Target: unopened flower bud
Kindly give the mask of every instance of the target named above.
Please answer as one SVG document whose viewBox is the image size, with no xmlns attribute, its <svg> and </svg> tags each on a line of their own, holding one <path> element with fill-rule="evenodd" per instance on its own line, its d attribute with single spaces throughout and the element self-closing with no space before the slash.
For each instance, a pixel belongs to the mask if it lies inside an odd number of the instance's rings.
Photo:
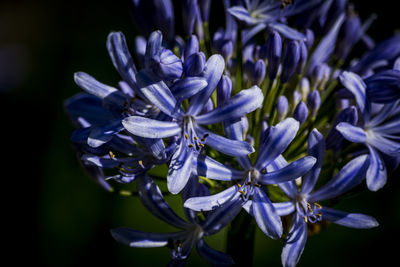
<svg viewBox="0 0 400 267">
<path fill-rule="evenodd" d="M 253 67 L 251 74 L 251 78 L 252 84 L 261 85 L 261 84 L 265 77 L 266 71 L 266 67 L 264 61 L 259 59 L 260 60 L 257 60 Z"/>
<path fill-rule="evenodd" d="M 213 102 L 211 98 L 209 98 L 207 102 L 204 106 L 202 112 L 203 113 L 207 113 L 213 110 L 214 108 Z"/>
<path fill-rule="evenodd" d="M 185 60 L 191 55 L 195 53 L 199 52 L 199 42 L 197 37 L 195 36 L 197 35 L 191 35 L 189 39 L 187 41 L 185 45 L 184 54 L 184 58 Z"/>
<path fill-rule="evenodd" d="M 310 48 L 312 45 L 314 41 L 314 34 L 312 30 L 308 29 L 307 29 L 305 33 L 306 35 L 306 44 L 307 48 Z"/>
<path fill-rule="evenodd" d="M 300 47 L 298 42 L 296 41 L 290 41 L 287 46 L 286 48 L 282 66 L 281 83 L 283 84 L 287 82 L 292 78 L 295 73 L 298 64 L 300 59 Z"/>
<path fill-rule="evenodd" d="M 219 106 L 221 105 L 231 97 L 232 87 L 232 82 L 229 76 L 223 75 L 219 82 L 217 86 L 217 105 Z"/>
<path fill-rule="evenodd" d="M 205 65 L 205 56 L 203 52 L 198 52 L 191 55 L 185 60 L 184 65 L 184 72 L 186 76 L 196 76 L 202 73 Z"/>
<path fill-rule="evenodd" d="M 233 42 L 230 40 L 223 40 L 221 44 L 220 50 L 221 54 L 224 58 L 226 61 L 232 56 L 233 48 Z"/>
<path fill-rule="evenodd" d="M 274 80 L 277 74 L 279 67 L 281 58 L 282 50 L 282 41 L 281 37 L 278 32 L 273 31 L 269 36 L 266 46 L 268 63 L 267 67 L 268 75 L 270 79 L 270 80 Z"/>
<path fill-rule="evenodd" d="M 346 59 L 351 50 L 361 37 L 362 31 L 362 27 L 361 22 L 359 17 L 354 14 L 354 11 L 350 10 L 350 15 L 347 16 L 341 27 L 338 38 L 338 42 L 336 46 L 336 54 L 340 60 L 344 60 Z"/>
<path fill-rule="evenodd" d="M 308 96 L 307 101 L 308 106 L 310 110 L 310 114 L 312 118 L 315 118 L 321 104 L 321 100 L 319 92 L 317 90 L 313 90 Z"/>
<path fill-rule="evenodd" d="M 292 98 L 293 106 L 297 106 L 297 104 L 301 101 L 302 97 L 301 93 L 297 90 L 296 89 L 293 93 Z"/>
<path fill-rule="evenodd" d="M 308 54 L 308 50 L 306 45 L 305 42 L 301 41 L 300 42 L 300 56 L 296 71 L 297 74 L 301 74 L 303 70 L 307 60 Z"/>
<path fill-rule="evenodd" d="M 308 79 L 309 78 L 303 77 L 300 82 L 300 89 L 302 96 L 302 100 L 305 101 L 306 101 L 307 98 L 310 91 L 310 83 Z"/>
<path fill-rule="evenodd" d="M 277 116 L 278 122 L 279 122 L 285 118 L 288 112 L 288 101 L 286 97 L 282 95 L 283 96 L 279 96 L 277 103 Z"/>
<path fill-rule="evenodd" d="M 308 110 L 306 105 L 305 103 L 301 101 L 296 107 L 293 114 L 293 118 L 300 122 L 300 124 L 303 124 L 307 118 L 308 114 Z"/>
<path fill-rule="evenodd" d="M 182 3 L 182 15 L 183 23 L 184 35 L 186 36 L 190 36 L 193 32 L 197 16 L 197 1 L 189 0 L 183 0 Z"/>
</svg>

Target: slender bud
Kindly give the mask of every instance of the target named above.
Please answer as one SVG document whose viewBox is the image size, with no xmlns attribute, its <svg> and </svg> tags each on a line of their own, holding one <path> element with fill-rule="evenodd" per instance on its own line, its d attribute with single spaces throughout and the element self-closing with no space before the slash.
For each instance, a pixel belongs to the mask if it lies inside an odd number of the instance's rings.
<svg viewBox="0 0 400 267">
<path fill-rule="evenodd" d="M 223 40 L 221 43 L 220 51 L 222 56 L 223 56 L 227 62 L 232 55 L 233 51 L 233 42 L 231 40 L 225 39 L 227 40 Z"/>
<path fill-rule="evenodd" d="M 144 66 L 144 61 L 146 50 L 147 43 L 145 38 L 143 36 L 139 36 L 135 38 L 135 52 L 138 59 L 141 65 Z"/>
<path fill-rule="evenodd" d="M 200 11 L 202 19 L 204 22 L 208 22 L 209 20 L 210 8 L 211 0 L 198 0 L 199 8 L 200 6 Z"/>
<path fill-rule="evenodd" d="M 316 66 L 315 67 L 313 71 L 312 84 L 312 88 L 321 88 L 327 81 L 329 77 L 330 71 L 330 70 L 327 64 L 323 63 Z"/>
<path fill-rule="evenodd" d="M 277 114 L 278 122 L 282 121 L 286 116 L 288 112 L 288 101 L 286 97 L 282 95 L 282 96 L 279 97 L 277 103 Z"/>
<path fill-rule="evenodd" d="M 182 3 L 182 15 L 183 23 L 184 35 L 186 36 L 190 36 L 193 32 L 197 16 L 197 1 L 189 0 L 183 0 Z"/>
<path fill-rule="evenodd" d="M 292 98 L 293 106 L 297 106 L 297 104 L 301 101 L 302 97 L 301 93 L 297 90 L 295 90 L 292 96 Z"/>
<path fill-rule="evenodd" d="M 317 90 L 313 90 L 308 96 L 307 101 L 308 106 L 310 110 L 310 114 L 312 118 L 315 118 L 321 104 L 321 100 L 319 92 Z"/>
<path fill-rule="evenodd" d="M 197 35 L 191 35 L 189 39 L 187 41 L 185 45 L 184 54 L 184 58 L 185 60 L 191 55 L 195 53 L 199 52 L 199 42 L 197 37 L 195 36 Z"/>
<path fill-rule="evenodd" d="M 207 113 L 213 110 L 214 108 L 213 102 L 211 98 L 209 98 L 207 102 L 203 108 L 202 113 Z"/>
<path fill-rule="evenodd" d="M 176 79 L 181 77 L 183 71 L 182 62 L 171 50 L 163 48 L 162 47 L 159 57 L 153 57 L 152 63 L 153 67 L 152 69 L 157 75 L 166 80 L 171 80 Z"/>
<path fill-rule="evenodd" d="M 221 105 L 231 97 L 232 87 L 232 82 L 228 75 L 223 75 L 219 82 L 217 86 L 217 105 L 219 106 Z"/>
<path fill-rule="evenodd" d="M 305 31 L 306 37 L 306 44 L 307 48 L 310 48 L 314 42 L 314 37 L 315 39 L 313 31 L 309 29 L 306 29 L 306 33 Z"/>
<path fill-rule="evenodd" d="M 295 73 L 298 64 L 300 59 L 300 47 L 298 42 L 296 41 L 290 41 L 287 46 L 286 48 L 282 66 L 281 82 L 282 84 L 287 82 L 292 78 Z"/>
<path fill-rule="evenodd" d="M 265 77 L 266 72 L 266 68 L 265 64 L 263 60 L 259 59 L 260 60 L 257 60 L 253 67 L 251 74 L 251 80 L 253 85 L 255 84 L 259 86 L 260 86 Z"/>
<path fill-rule="evenodd" d="M 307 47 L 305 43 L 306 42 L 300 41 L 300 56 L 298 64 L 296 71 L 297 74 L 301 74 L 305 66 L 307 60 L 308 54 L 308 52 Z"/>
<path fill-rule="evenodd" d="M 278 32 L 273 31 L 269 36 L 266 46 L 268 63 L 267 67 L 268 75 L 270 79 L 270 80 L 274 80 L 277 74 L 279 67 L 281 58 L 282 50 L 282 41 L 281 37 Z"/>
<path fill-rule="evenodd" d="M 293 114 L 293 118 L 300 122 L 300 124 L 303 124 L 307 118 L 308 114 L 308 110 L 306 105 L 305 103 L 301 101 L 296 107 Z"/>
<path fill-rule="evenodd" d="M 186 76 L 195 76 L 200 75 L 203 71 L 205 64 L 205 56 L 203 52 L 196 52 L 188 57 L 184 63 L 184 72 Z"/>
<path fill-rule="evenodd" d="M 302 100 L 305 101 L 306 101 L 307 98 L 310 91 L 310 83 L 308 79 L 309 78 L 303 77 L 301 80 L 300 85 L 300 89 L 302 96 Z"/>
<path fill-rule="evenodd" d="M 341 27 L 338 38 L 338 42 L 336 46 L 336 54 L 340 60 L 344 60 L 346 59 L 351 50 L 361 37 L 362 31 L 362 27 L 360 19 L 357 15 L 355 15 L 353 10 L 350 8 L 349 14 L 346 18 Z"/>
</svg>

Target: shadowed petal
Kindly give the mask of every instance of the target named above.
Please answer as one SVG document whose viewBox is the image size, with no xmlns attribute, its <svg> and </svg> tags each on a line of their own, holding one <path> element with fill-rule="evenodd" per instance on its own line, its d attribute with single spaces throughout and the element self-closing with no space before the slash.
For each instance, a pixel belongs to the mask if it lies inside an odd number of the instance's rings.
<svg viewBox="0 0 400 267">
<path fill-rule="evenodd" d="M 323 219 L 340 225 L 352 228 L 362 229 L 366 229 L 376 227 L 380 224 L 374 219 L 375 218 L 366 215 L 354 213 L 349 213 L 329 208 L 323 207 L 322 212 L 323 216 L 322 214 Z"/>
<path fill-rule="evenodd" d="M 232 258 L 227 254 L 219 251 L 212 248 L 202 239 L 200 239 L 197 244 L 197 250 L 201 257 L 207 261 L 210 265 L 215 266 L 230 266 L 234 264 L 234 262 Z"/>
<path fill-rule="evenodd" d="M 208 60 L 205 65 L 203 73 L 201 76 L 205 78 L 208 84 L 203 90 L 194 96 L 191 100 L 190 105 L 186 113 L 194 116 L 199 114 L 210 97 L 217 85 L 222 76 L 225 65 L 224 58 L 220 55 L 212 55 Z"/>
<path fill-rule="evenodd" d="M 288 118 L 276 125 L 269 128 L 269 134 L 261 146 L 259 154 L 255 166 L 258 169 L 262 169 L 269 164 L 273 160 L 276 158 L 284 151 L 294 138 L 299 128 L 299 122 L 292 118 Z"/>
<path fill-rule="evenodd" d="M 180 145 L 178 149 L 174 154 L 172 158 L 170 163 L 168 172 L 167 181 L 168 190 L 173 194 L 177 194 L 185 187 L 194 167 L 193 165 L 194 153 L 191 149 L 186 146 L 186 142 L 182 139 Z"/>
<path fill-rule="evenodd" d="M 141 137 L 152 138 L 163 138 L 177 135 L 181 133 L 181 128 L 178 123 L 174 122 L 170 122 L 155 120 L 143 117 L 136 116 L 132 116 L 124 119 L 122 123 L 126 130 L 133 134 Z"/>
<path fill-rule="evenodd" d="M 359 143 L 365 143 L 367 139 L 366 133 L 365 132 L 362 128 L 355 126 L 352 125 L 346 122 L 340 122 L 336 127 L 337 130 L 348 140 L 352 142 Z"/>
<path fill-rule="evenodd" d="M 151 178 L 146 175 L 137 179 L 137 185 L 139 193 L 139 196 L 144 206 L 155 216 L 169 224 L 182 229 L 186 228 L 191 225 L 182 219 L 173 211 L 165 200 L 159 188 L 155 182 Z"/>
<path fill-rule="evenodd" d="M 366 86 L 362 79 L 356 74 L 351 72 L 344 71 L 339 77 L 340 77 L 341 82 L 354 96 L 358 106 L 360 108 L 361 112 L 364 112 L 366 99 Z"/>
<path fill-rule="evenodd" d="M 273 239 L 277 239 L 281 237 L 283 230 L 282 223 L 280 218 L 275 209 L 273 204 L 265 194 L 260 188 L 255 188 L 255 191 L 253 195 L 253 200 L 252 209 L 254 217 L 257 223 L 260 228 L 265 234 Z"/>
<path fill-rule="evenodd" d="M 213 133 L 206 130 L 198 126 L 195 130 L 202 136 L 208 134 L 208 136 L 205 140 L 205 144 L 206 144 L 223 153 L 227 155 L 234 156 L 244 156 L 254 152 L 254 148 L 248 143 L 244 141 L 232 140 Z"/>
<path fill-rule="evenodd" d="M 291 228 L 287 239 L 282 251 L 281 258 L 283 267 L 294 267 L 299 261 L 304 249 L 307 239 L 307 225 L 301 217 L 297 215 L 294 216 L 294 221 Z"/>
<path fill-rule="evenodd" d="M 370 152 L 370 164 L 367 171 L 366 179 L 367 185 L 369 190 L 374 191 L 376 191 L 383 187 L 386 184 L 387 176 L 385 164 L 382 160 L 378 153 L 373 147 L 368 145 L 368 148 Z"/>
<path fill-rule="evenodd" d="M 232 186 L 227 189 L 226 189 L 219 193 L 213 195 L 200 197 L 192 197 L 185 201 L 184 206 L 184 207 L 189 208 L 196 211 L 209 211 L 221 206 L 228 201 L 229 201 L 233 199 L 239 198 L 240 193 L 238 193 L 238 189 L 237 186 Z"/>
<path fill-rule="evenodd" d="M 253 86 L 252 88 L 245 90 L 240 91 L 240 92 L 228 100 L 222 105 L 205 114 L 196 117 L 196 122 L 200 124 L 212 124 L 221 122 L 227 120 L 233 120 L 241 117 L 255 110 L 260 107 L 263 101 L 263 94 L 258 86 Z"/>
<path fill-rule="evenodd" d="M 278 32 L 283 36 L 288 39 L 293 40 L 304 40 L 306 39 L 305 35 L 304 35 L 296 30 L 284 24 L 275 22 L 272 22 L 268 24 L 268 27 Z"/>
<path fill-rule="evenodd" d="M 89 146 L 94 147 L 98 147 L 106 143 L 112 139 L 114 135 L 122 131 L 124 128 L 122 124 L 120 119 L 116 119 L 118 120 L 111 121 L 106 124 L 99 126 L 94 126 L 92 127 L 87 141 Z"/>
<path fill-rule="evenodd" d="M 360 183 L 364 178 L 369 164 L 369 160 L 368 155 L 362 155 L 352 160 L 343 167 L 335 177 L 330 180 L 330 181 L 309 196 L 310 201 L 319 201 L 328 199 L 333 198 L 344 193 Z"/>
<path fill-rule="evenodd" d="M 185 233 L 181 231 L 180 232 L 164 233 L 160 233 L 142 232 L 127 228 L 117 228 L 111 230 L 111 236 L 119 242 L 128 246 L 133 247 L 147 248 L 152 247 L 162 247 L 167 245 L 169 239 L 177 240 L 178 239 L 182 239 Z"/>
<path fill-rule="evenodd" d="M 186 77 L 182 79 L 181 79 L 174 83 L 170 89 L 173 94 L 178 101 L 182 101 L 194 95 L 199 92 L 206 87 L 208 83 L 207 82 L 204 78 L 194 77 Z"/>
<path fill-rule="evenodd" d="M 308 143 L 308 147 L 307 154 L 316 158 L 317 161 L 310 171 L 303 176 L 301 191 L 301 193 L 306 194 L 310 193 L 314 187 L 315 184 L 319 176 L 324 159 L 325 149 L 325 142 L 323 136 L 319 133 L 317 129 L 313 129 L 309 136 Z"/>
<path fill-rule="evenodd" d="M 178 104 L 175 98 L 166 84 L 162 81 L 158 81 L 150 74 L 145 71 L 141 71 L 135 75 L 138 83 L 140 87 L 141 92 L 146 96 L 150 103 L 151 103 L 158 107 L 161 111 L 170 116 L 174 118 L 180 118 L 183 114 L 183 113 Z"/>
<path fill-rule="evenodd" d="M 277 184 L 289 181 L 297 178 L 302 176 L 308 172 L 312 168 L 316 162 L 316 158 L 310 156 L 306 156 L 289 164 L 281 169 L 263 174 L 260 175 L 260 183 L 265 184 Z"/>
</svg>

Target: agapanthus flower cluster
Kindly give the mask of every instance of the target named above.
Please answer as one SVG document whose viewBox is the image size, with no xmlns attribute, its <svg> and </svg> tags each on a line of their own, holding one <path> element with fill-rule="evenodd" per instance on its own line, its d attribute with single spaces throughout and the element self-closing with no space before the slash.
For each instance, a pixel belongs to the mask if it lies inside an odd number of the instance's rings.
<svg viewBox="0 0 400 267">
<path fill-rule="evenodd" d="M 136 36 L 135 44 L 128 44 L 122 32 L 109 33 L 106 45 L 112 62 L 122 79 L 115 87 L 104 84 L 83 71 L 75 73 L 75 83 L 85 91 L 65 101 L 66 112 L 77 127 L 71 139 L 86 170 L 105 189 L 112 192 L 129 192 L 115 189 L 136 182 L 137 192 L 132 192 L 154 216 L 177 228 L 176 232 L 148 233 L 139 229 L 117 228 L 111 230 L 112 236 L 119 242 L 132 247 L 168 247 L 171 251 L 170 267 L 184 265 L 194 247 L 209 264 L 219 266 L 233 265 L 236 256 L 212 249 L 202 237 L 215 234 L 235 220 L 239 213 L 249 214 L 261 231 L 270 238 L 284 240 L 281 257 L 283 266 L 296 266 L 305 248 L 309 226 L 325 220 L 350 228 L 370 228 L 378 226 L 377 220 L 367 215 L 340 211 L 330 207 L 331 199 L 339 200 L 342 195 L 350 193 L 366 179 L 367 190 L 376 191 L 383 187 L 399 163 L 400 153 L 400 34 L 395 35 L 376 45 L 366 31 L 375 17 L 361 21 L 353 6 L 345 0 L 320 0 L 298 1 L 266 0 L 223 1 L 225 25 L 210 33 L 210 10 L 213 6 L 211 0 L 182 0 L 183 34 L 176 36 L 174 8 L 171 1 L 151 0 L 131 2 L 134 17 L 144 36 Z M 181 195 L 186 220 L 177 215 L 164 198 L 165 194 Z M 350 58 L 356 45 L 365 50 L 361 58 Z M 166 184 L 167 191 L 160 190 L 160 184 Z M 233 234 L 248 233 L 247 228 Z M 160 167 L 166 166 L 168 171 L 164 173 Z"/>
</svg>

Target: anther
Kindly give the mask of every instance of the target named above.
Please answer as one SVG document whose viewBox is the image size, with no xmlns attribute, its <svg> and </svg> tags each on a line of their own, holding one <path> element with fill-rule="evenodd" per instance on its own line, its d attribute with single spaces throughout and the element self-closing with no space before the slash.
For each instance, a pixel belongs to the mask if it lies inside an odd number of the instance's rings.
<svg viewBox="0 0 400 267">
<path fill-rule="evenodd" d="M 114 159 L 115 158 L 115 154 L 111 151 L 109 151 L 109 154 L 110 158 Z"/>
<path fill-rule="evenodd" d="M 138 163 L 143 169 L 145 168 L 143 164 L 143 161 L 141 160 L 139 160 Z"/>
<path fill-rule="evenodd" d="M 258 187 L 262 187 L 261 186 L 260 184 L 254 184 L 254 186 Z"/>
<path fill-rule="evenodd" d="M 247 194 L 242 190 L 238 190 L 238 192 L 239 192 L 243 195 Z"/>
<path fill-rule="evenodd" d="M 189 138 L 189 137 L 187 133 L 185 135 L 186 140 L 187 139 Z"/>
<path fill-rule="evenodd" d="M 321 217 L 322 215 L 322 213 L 318 213 L 317 215 L 316 213 L 316 216 Z"/>
<path fill-rule="evenodd" d="M 203 149 L 205 146 L 205 145 L 201 143 L 198 145 L 201 146 Z"/>
<path fill-rule="evenodd" d="M 242 185 L 238 183 L 237 184 L 237 185 L 240 189 L 242 186 Z"/>
<path fill-rule="evenodd" d="M 193 148 L 194 147 L 193 144 L 189 144 L 188 146 L 189 148 Z"/>
<path fill-rule="evenodd" d="M 199 139 L 195 136 L 194 135 L 194 140 L 198 140 Z"/>
<path fill-rule="evenodd" d="M 311 211 L 312 213 L 312 209 L 310 204 L 308 203 L 307 202 L 307 207 L 310 213 Z"/>
<path fill-rule="evenodd" d="M 304 221 L 307 223 L 308 223 L 308 219 L 307 216 L 303 216 Z"/>
<path fill-rule="evenodd" d="M 248 185 L 251 185 L 251 182 L 247 182 L 244 184 Z"/>
<path fill-rule="evenodd" d="M 322 209 L 322 206 L 319 204 L 315 202 L 316 203 L 312 203 L 319 209 Z"/>
</svg>

